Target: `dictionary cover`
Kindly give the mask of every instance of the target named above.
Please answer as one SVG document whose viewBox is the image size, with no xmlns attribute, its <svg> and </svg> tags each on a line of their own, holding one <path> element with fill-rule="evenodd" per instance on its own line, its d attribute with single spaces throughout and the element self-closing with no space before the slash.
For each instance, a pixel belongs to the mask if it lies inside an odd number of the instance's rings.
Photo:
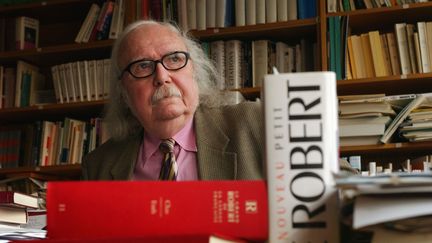
<svg viewBox="0 0 432 243">
<path fill-rule="evenodd" d="M 115 238 L 122 237 L 126 238 L 141 237 L 196 236 L 223 235 L 240 239 L 263 240 L 268 238 L 267 201 L 266 185 L 264 181 L 187 181 L 183 182 L 161 181 L 125 181 L 49 182 L 47 190 L 47 234 L 49 239 L 82 239 Z"/>
<path fill-rule="evenodd" d="M 264 104 L 266 163 L 268 185 L 269 207 L 269 242 L 339 242 L 338 198 L 333 179 L 332 172 L 337 173 L 339 169 L 338 160 L 338 130 L 336 83 L 335 74 L 331 72 L 308 72 L 304 73 L 292 73 L 269 75 L 265 76 L 262 95 Z"/>
</svg>

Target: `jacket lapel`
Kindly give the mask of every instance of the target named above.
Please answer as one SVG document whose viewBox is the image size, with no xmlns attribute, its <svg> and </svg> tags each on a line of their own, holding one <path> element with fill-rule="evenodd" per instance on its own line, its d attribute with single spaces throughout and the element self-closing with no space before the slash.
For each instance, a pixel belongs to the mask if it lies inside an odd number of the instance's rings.
<svg viewBox="0 0 432 243">
<path fill-rule="evenodd" d="M 136 164 L 137 158 L 142 140 L 142 132 L 140 136 L 134 136 L 130 139 L 126 141 L 120 146 L 124 147 L 118 150 L 123 151 L 120 155 L 112 159 L 112 163 L 113 165 L 111 169 L 111 174 L 114 180 L 131 180 L 133 171 Z"/>
<path fill-rule="evenodd" d="M 195 115 L 195 127 L 198 151 L 197 153 L 198 167 L 198 175 L 201 180 L 235 180 L 237 176 L 237 154 L 235 153 L 226 151 L 230 140 L 229 139 L 214 121 L 213 116 L 216 114 L 211 114 L 203 109 L 198 108 Z"/>
</svg>

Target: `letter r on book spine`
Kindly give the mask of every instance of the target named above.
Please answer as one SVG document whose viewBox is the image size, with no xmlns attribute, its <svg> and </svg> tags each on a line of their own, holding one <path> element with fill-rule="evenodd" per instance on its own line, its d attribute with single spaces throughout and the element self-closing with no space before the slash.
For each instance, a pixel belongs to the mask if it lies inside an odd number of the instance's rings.
<svg viewBox="0 0 432 243">
<path fill-rule="evenodd" d="M 306 73 L 288 73 L 272 75 L 266 75 L 264 79 L 263 93 L 266 148 L 266 160 L 269 202 L 269 242 L 339 242 L 337 194 L 332 176 L 332 172 L 338 172 L 338 131 L 336 84 L 335 72 L 308 72 Z"/>
</svg>

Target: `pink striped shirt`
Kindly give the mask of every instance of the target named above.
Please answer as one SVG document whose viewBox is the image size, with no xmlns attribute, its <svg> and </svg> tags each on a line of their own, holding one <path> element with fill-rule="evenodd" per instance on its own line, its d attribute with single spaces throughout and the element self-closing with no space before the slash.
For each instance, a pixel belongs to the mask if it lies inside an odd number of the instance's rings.
<svg viewBox="0 0 432 243">
<path fill-rule="evenodd" d="M 172 137 L 176 142 L 174 150 L 178 167 L 177 181 L 194 180 L 198 180 L 197 163 L 196 155 L 197 149 L 195 132 L 193 128 L 193 119 L 191 119 L 182 130 L 181 130 Z M 133 180 L 157 180 L 160 172 L 163 155 L 158 149 L 160 143 L 160 139 L 152 137 L 147 134 L 144 134 L 143 142 L 139 152 L 133 176 Z"/>
</svg>

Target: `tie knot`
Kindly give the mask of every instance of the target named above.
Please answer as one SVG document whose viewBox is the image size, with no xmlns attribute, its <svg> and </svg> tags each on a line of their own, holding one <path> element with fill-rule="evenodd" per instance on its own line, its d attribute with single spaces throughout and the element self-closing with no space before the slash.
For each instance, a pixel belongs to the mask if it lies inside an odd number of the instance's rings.
<svg viewBox="0 0 432 243">
<path fill-rule="evenodd" d="M 164 153 L 169 153 L 173 152 L 175 141 L 172 139 L 165 139 L 167 140 L 162 140 L 162 141 L 159 146 L 159 150 L 163 153 L 166 154 Z"/>
</svg>

